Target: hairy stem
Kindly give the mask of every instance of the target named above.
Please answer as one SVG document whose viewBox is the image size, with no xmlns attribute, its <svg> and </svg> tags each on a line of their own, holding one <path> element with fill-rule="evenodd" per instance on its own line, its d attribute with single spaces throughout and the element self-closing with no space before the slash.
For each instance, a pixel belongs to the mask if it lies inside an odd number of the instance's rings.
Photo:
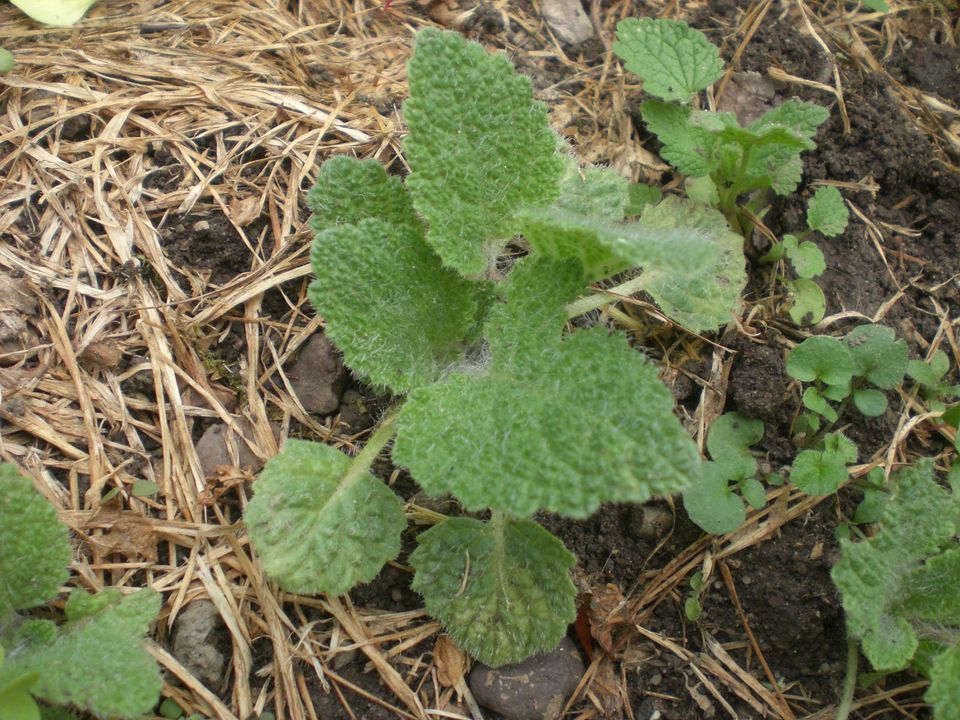
<svg viewBox="0 0 960 720">
<path fill-rule="evenodd" d="M 846 673 L 840 703 L 837 710 L 836 720 L 847 720 L 852 708 L 856 686 L 858 669 L 859 649 L 858 643 L 855 638 L 848 636 L 847 641 L 847 658 Z"/>
<path fill-rule="evenodd" d="M 339 484 L 340 488 L 344 488 L 352 484 L 356 479 L 365 475 L 370 469 L 379 454 L 390 441 L 396 432 L 395 423 L 400 404 L 387 411 L 380 423 L 365 445 L 353 460 L 349 469 Z"/>
<path fill-rule="evenodd" d="M 568 320 L 617 301 L 623 297 L 632 295 L 644 289 L 646 277 L 641 275 L 615 287 L 601 290 L 595 294 L 586 296 L 566 305 L 566 315 Z"/>
</svg>

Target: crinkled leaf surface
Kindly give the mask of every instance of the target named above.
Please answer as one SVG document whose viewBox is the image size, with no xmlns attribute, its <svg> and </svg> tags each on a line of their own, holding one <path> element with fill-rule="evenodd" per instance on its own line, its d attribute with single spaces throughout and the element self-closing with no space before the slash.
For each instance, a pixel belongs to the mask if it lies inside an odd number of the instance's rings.
<svg viewBox="0 0 960 720">
<path fill-rule="evenodd" d="M 414 390 L 398 415 L 398 433 L 392 457 L 411 472 L 429 494 L 453 493 L 470 511 L 491 507 L 515 516 L 526 516 L 541 508 L 576 517 L 587 517 L 604 501 L 637 502 L 681 489 L 698 475 L 699 459 L 694 445 L 673 414 L 673 398 L 657 377 L 656 369 L 626 343 L 625 337 L 597 328 L 561 337 L 565 306 L 581 284 L 582 271 L 577 261 L 561 262 L 535 255 L 520 262 L 510 274 L 506 302 L 494 307 L 487 328 L 491 357 L 485 364 L 450 376 L 432 386 Z"/>
<path fill-rule="evenodd" d="M 406 524 L 401 504 L 395 494 L 365 468 L 354 464 L 352 458 L 334 448 L 322 444 L 291 439 L 287 441 L 281 453 L 269 461 L 254 484 L 254 496 L 248 505 L 244 517 L 251 539 L 268 575 L 290 592 L 342 594 L 358 583 L 372 580 L 386 562 L 396 557 L 400 549 L 400 536 Z"/>
<path fill-rule="evenodd" d="M 660 151 L 661 156 L 683 174 L 695 177 L 708 176 L 713 168 L 712 160 L 716 139 L 710 131 L 691 122 L 692 111 L 687 107 L 656 101 L 645 101 L 640 106 L 641 115 L 649 130 L 656 134 L 663 146 Z"/>
<path fill-rule="evenodd" d="M 742 236 L 732 231 L 721 213 L 703 205 L 672 196 L 655 206 L 647 207 L 639 222 L 646 228 L 667 233 L 671 231 L 692 232 L 699 231 L 709 238 L 716 254 L 704 257 L 709 264 L 703 273 L 674 271 L 670 266 L 649 269 L 644 289 L 654 298 L 665 314 L 687 328 L 696 332 L 714 329 L 727 323 L 738 311 L 741 292 L 746 283 L 746 275 Z"/>
<path fill-rule="evenodd" d="M 822 252 L 814 242 L 808 241 L 799 241 L 794 235 L 784 235 L 782 242 L 782 246 L 788 259 L 799 277 L 809 279 L 820 275 L 826 270 L 826 263 Z"/>
<path fill-rule="evenodd" d="M 823 186 L 818 189 L 808 205 L 807 218 L 807 223 L 810 228 L 818 231 L 827 236 L 838 236 L 845 230 L 849 216 L 848 210 L 838 189 L 832 186 Z"/>
<path fill-rule="evenodd" d="M 97 0 L 10 0 L 13 4 L 34 20 L 47 24 L 60 26 L 71 25 L 80 20 L 86 12 Z"/>
<path fill-rule="evenodd" d="M 918 640 L 911 623 L 896 611 L 898 603 L 908 594 L 911 571 L 952 537 L 955 530 L 957 502 L 934 481 L 930 464 L 903 469 L 896 475 L 897 489 L 885 506 L 880 522 L 880 530 L 874 537 L 856 544 L 841 538 L 842 556 L 830 573 L 841 592 L 849 632 L 862 641 L 864 653 L 877 671 L 892 671 L 905 667 L 917 648 Z"/>
<path fill-rule="evenodd" d="M 744 522 L 746 514 L 743 502 L 733 491 L 728 474 L 722 466 L 716 462 L 708 462 L 703 465 L 702 477 L 687 488 L 683 493 L 684 506 L 691 520 L 707 533 L 714 534 L 722 534 L 732 532 Z"/>
<path fill-rule="evenodd" d="M 814 137 L 819 126 L 829 118 L 829 111 L 825 107 L 809 102 L 797 100 L 789 100 L 768 111 L 760 118 L 747 128 L 756 132 L 762 129 L 777 126 L 788 128 L 796 135 L 809 140 Z"/>
<path fill-rule="evenodd" d="M 723 63 L 716 48 L 702 32 L 691 28 L 684 22 L 665 19 L 628 18 L 617 24 L 617 40 L 613 46 L 614 51 L 624 61 L 626 68 L 643 79 L 645 91 L 653 96 L 670 101 L 688 102 L 694 94 L 715 82 L 723 72 Z"/>
<path fill-rule="evenodd" d="M 829 385 L 843 386 L 849 384 L 854 372 L 854 363 L 849 350 L 841 341 L 829 336 L 814 336 L 806 339 L 792 350 L 787 357 L 786 371 L 792 378 L 805 382 L 821 381 Z"/>
<path fill-rule="evenodd" d="M 400 393 L 433 381 L 451 364 L 459 359 L 466 339 L 475 325 L 481 289 L 445 267 L 423 238 L 423 228 L 401 183 L 388 177 L 379 163 L 342 157 L 324 162 L 317 183 L 307 196 L 314 213 L 312 225 L 318 232 L 312 247 L 311 259 L 315 277 L 308 294 L 312 303 L 326 321 L 326 333 L 344 354 L 346 364 L 373 384 Z"/>
<path fill-rule="evenodd" d="M 907 596 L 898 608 L 898 612 L 940 625 L 946 624 L 960 627 L 960 547 L 955 547 L 931 558 L 921 567 L 913 571 L 905 583 Z"/>
<path fill-rule="evenodd" d="M 69 576 L 68 568 L 72 558 L 67 528 L 58 521 L 56 511 L 34 487 L 30 480 L 21 476 L 13 465 L 0 463 L 0 622 L 4 613 L 13 610 L 22 610 L 40 605 L 57 596 L 60 586 Z"/>
<path fill-rule="evenodd" d="M 930 676 L 931 684 L 924 696 L 925 700 L 934 706 L 934 720 L 960 720 L 960 642 L 952 647 L 939 654 L 934 660 L 931 669 Z"/>
<path fill-rule="evenodd" d="M 629 182 L 610 168 L 594 167 L 580 168 L 575 161 L 570 161 L 560 187 L 560 195 L 555 203 L 555 207 L 585 216 L 617 222 L 624 218 L 629 198 Z"/>
<path fill-rule="evenodd" d="M 428 239 L 446 265 L 464 274 L 480 274 L 515 231 L 512 214 L 521 206 L 549 205 L 559 196 L 559 183 L 564 171 L 564 159 L 558 152 L 558 138 L 549 126 L 545 106 L 533 100 L 531 80 L 515 73 L 510 61 L 503 54 L 488 54 L 480 45 L 465 41 L 458 33 L 424 29 L 418 34 L 414 53 L 407 67 L 411 97 L 403 106 L 410 133 L 404 145 L 412 172 L 407 181 L 416 208 L 429 222 Z"/>
<path fill-rule="evenodd" d="M 550 650 L 558 644 L 575 616 L 575 589 L 568 574 L 576 559 L 559 540 L 533 521 L 523 520 L 487 523 L 469 518 L 451 518 L 421 534 L 410 562 L 417 571 L 411 587 L 423 595 L 427 611 L 442 622 L 457 644 L 482 662 L 494 666 L 518 661 L 538 652 Z"/>
<path fill-rule="evenodd" d="M 10 655 L 0 672 L 0 685 L 6 673 L 36 672 L 39 678 L 31 690 L 35 696 L 54 703 L 69 704 L 101 717 L 135 718 L 154 709 L 163 683 L 157 664 L 142 646 L 143 638 L 160 609 L 161 596 L 148 588 L 124 597 L 119 590 L 110 588 L 93 597 L 78 589 L 72 591 L 66 605 L 67 623 L 61 627 L 56 643 L 22 646 Z"/>
<path fill-rule="evenodd" d="M 843 340 L 849 349 L 854 362 L 854 374 L 865 379 L 882 389 L 893 389 L 902 382 L 908 364 L 909 350 L 905 342 L 896 338 L 893 329 L 882 325 L 863 325 L 855 328 L 846 335 Z"/>
</svg>

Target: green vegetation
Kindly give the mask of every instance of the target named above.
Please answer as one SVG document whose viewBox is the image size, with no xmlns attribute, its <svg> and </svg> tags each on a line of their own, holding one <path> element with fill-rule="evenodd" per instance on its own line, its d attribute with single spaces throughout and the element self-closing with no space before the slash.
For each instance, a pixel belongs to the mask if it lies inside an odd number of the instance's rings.
<svg viewBox="0 0 960 720">
<path fill-rule="evenodd" d="M 13 466 L 0 464 L 0 719 L 33 720 L 40 717 L 35 698 L 59 705 L 68 705 L 100 717 L 135 718 L 153 709 L 157 702 L 162 683 L 156 663 L 142 647 L 142 639 L 160 607 L 160 595 L 147 589 L 126 596 L 115 588 L 93 595 L 73 588 L 64 606 L 66 621 L 59 626 L 50 620 L 24 616 L 20 613 L 43 605 L 58 596 L 60 585 L 69 578 L 68 568 L 72 555 L 66 528 L 58 522 L 55 512 L 26 478 L 20 477 Z"/>
</svg>

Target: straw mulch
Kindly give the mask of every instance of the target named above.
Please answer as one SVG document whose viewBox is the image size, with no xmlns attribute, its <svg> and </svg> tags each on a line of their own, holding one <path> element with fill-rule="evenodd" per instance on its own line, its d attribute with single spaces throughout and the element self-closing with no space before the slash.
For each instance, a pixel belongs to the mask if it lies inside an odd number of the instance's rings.
<svg viewBox="0 0 960 720">
<path fill-rule="evenodd" d="M 363 436 L 349 436 L 333 417 L 325 423 L 306 413 L 291 390 L 282 366 L 322 324 L 305 302 L 309 239 L 303 198 L 321 160 L 337 152 L 377 158 L 388 167 L 402 162 L 400 105 L 405 95 L 405 67 L 416 28 L 435 21 L 470 32 L 494 23 L 517 64 L 557 73 L 557 83 L 537 86 L 558 129 L 584 150 L 585 161 L 603 160 L 650 180 L 665 166 L 631 141 L 633 130 L 623 105 L 625 79 L 602 46 L 598 64 L 567 54 L 544 27 L 536 9 L 499 0 L 474 8 L 454 2 L 423 4 L 396 1 L 389 12 L 366 0 L 303 0 L 288 2 L 102 0 L 76 28 L 54 29 L 32 25 L 7 4 L 0 7 L 5 46 L 16 54 L 18 70 L 0 80 L 0 268 L 6 302 L 19 312 L 21 349 L 4 348 L 0 364 L 0 459 L 18 464 L 60 511 L 76 536 L 75 584 L 90 589 L 150 586 L 164 593 L 165 603 L 151 651 L 169 674 L 164 692 L 185 710 L 219 718 L 247 718 L 269 707 L 279 719 L 317 719 L 318 697 L 332 692 L 347 718 L 360 695 L 398 717 L 480 717 L 462 679 L 439 676 L 431 638 L 439 627 L 422 612 L 384 613 L 354 608 L 347 599 L 293 597 L 266 582 L 238 521 L 254 477 L 235 462 L 207 478 L 201 469 L 194 442 L 205 421 L 223 421 L 261 459 L 271 458 L 292 428 L 351 450 Z M 212 600 L 228 630 L 232 663 L 225 688 L 205 687 L 163 647 L 183 607 L 199 599 Z M 743 671 L 721 646 L 698 658 L 650 630 L 639 630 L 660 647 L 683 658 L 717 694 L 732 692 L 776 718 L 793 716 L 774 679 L 772 692 Z M 700 544 L 659 573 L 629 604 L 636 621 L 693 570 L 711 561 Z M 779 525 L 806 511 L 812 501 L 785 496 L 771 507 L 775 523 L 762 514 L 720 547 L 721 558 L 772 534 Z M 362 653 L 388 690 L 374 693 L 337 673 L 340 661 Z M 213 257 L 191 254 L 190 234 L 203 222 L 219 226 L 230 241 Z M 608 45 L 615 23 L 633 12 L 629 2 L 616 2 L 593 13 Z M 598 708 L 600 665 L 595 661 L 578 694 Z M 722 394 L 706 399 L 705 419 L 722 405 Z"/>
</svg>

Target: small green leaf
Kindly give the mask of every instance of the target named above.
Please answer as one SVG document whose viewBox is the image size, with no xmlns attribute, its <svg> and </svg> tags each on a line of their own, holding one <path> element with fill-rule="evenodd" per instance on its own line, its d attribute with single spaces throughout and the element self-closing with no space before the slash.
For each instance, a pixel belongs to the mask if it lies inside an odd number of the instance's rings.
<svg viewBox="0 0 960 720">
<path fill-rule="evenodd" d="M 40 709 L 27 688 L 14 684 L 12 684 L 4 688 L 0 688 L 0 720 L 40 720 L 41 716 Z M 36 676 L 23 676 L 32 678 Z"/>
<path fill-rule="evenodd" d="M 646 206 L 658 204 L 662 198 L 662 191 L 656 187 L 640 183 L 636 184 L 630 184 L 628 187 L 628 202 L 625 208 L 625 215 L 630 216 L 640 215 Z"/>
<path fill-rule="evenodd" d="M 817 245 L 810 241 L 799 242 L 795 236 L 785 234 L 783 242 L 787 257 L 790 261 L 795 271 L 800 278 L 810 279 L 820 275 L 827 269 L 823 254 Z"/>
<path fill-rule="evenodd" d="M 929 387 L 935 387 L 941 383 L 943 377 L 949 369 L 949 358 L 945 352 L 938 350 L 931 357 L 929 361 L 915 360 L 909 360 L 907 368 L 907 374 L 914 380 L 922 385 Z"/>
<path fill-rule="evenodd" d="M 805 493 L 812 495 L 826 495 L 834 493 L 848 477 L 847 464 L 855 461 L 857 451 L 855 445 L 838 433 L 831 433 L 824 440 L 824 448 L 820 450 L 805 450 L 800 452 L 795 459 L 790 477 L 790 481 Z"/>
<path fill-rule="evenodd" d="M 691 28 L 684 22 L 662 19 L 628 18 L 617 24 L 617 39 L 612 49 L 624 62 L 626 68 L 643 79 L 645 91 L 653 96 L 670 101 L 688 102 L 694 94 L 715 82 L 723 72 L 723 63 L 716 48 L 702 32 Z"/>
<path fill-rule="evenodd" d="M 96 0 L 11 0 L 11 2 L 31 18 L 39 22 L 51 25 L 60 26 L 71 25 L 79 21 Z"/>
<path fill-rule="evenodd" d="M 946 649 L 934 659 L 930 673 L 930 686 L 923 698 L 934 707 L 934 720 L 960 720 L 960 658 L 960 643 L 956 643 L 953 647 Z"/>
<path fill-rule="evenodd" d="M 741 493 L 745 500 L 755 509 L 762 509 L 766 504 L 766 492 L 762 483 L 758 480 L 754 478 L 748 478 L 741 481 L 739 485 Z"/>
<path fill-rule="evenodd" d="M 854 404 L 861 414 L 867 417 L 878 417 L 884 414 L 887 408 L 888 402 L 886 397 L 881 391 L 873 389 L 857 389 L 853 391 L 853 400 Z"/>
<path fill-rule="evenodd" d="M 824 417 L 827 421 L 832 423 L 837 421 L 838 415 L 836 411 L 829 403 L 817 387 L 809 387 L 803 392 L 802 401 L 804 407 Z"/>
<path fill-rule="evenodd" d="M 826 310 L 826 300 L 822 290 L 816 283 L 809 279 L 802 278 L 791 281 L 786 281 L 785 285 L 791 293 L 793 303 L 789 311 L 791 319 L 798 325 L 810 325 L 818 323 L 824 317 Z"/>
<path fill-rule="evenodd" d="M 739 480 L 753 476 L 757 469 L 757 463 L 749 451 L 749 447 L 760 441 L 765 433 L 762 421 L 745 417 L 737 413 L 726 413 L 715 420 L 710 427 L 707 443 L 707 447 L 712 459 L 720 465 L 729 480 Z"/>
<path fill-rule="evenodd" d="M 457 645 L 487 665 L 500 666 L 555 647 L 565 635 L 568 624 L 575 619 L 575 588 L 568 574 L 576 560 L 559 540 L 533 521 L 523 520 L 485 523 L 471 518 L 451 518 L 422 533 L 410 561 L 416 571 L 412 587 L 423 596 L 427 611 L 442 622 Z"/>
<path fill-rule="evenodd" d="M 704 580 L 703 573 L 700 569 L 691 575 L 689 582 L 690 587 L 693 591 L 698 593 L 704 586 Z"/>
<path fill-rule="evenodd" d="M 400 550 L 400 536 L 406 524 L 400 501 L 383 483 L 342 452 L 322 444 L 289 439 L 281 453 L 269 461 L 254 484 L 254 497 L 248 504 L 244 517 L 251 539 L 267 574 L 289 592 L 343 594 L 357 584 L 371 580 L 378 574 L 384 563 L 396 557 Z"/>
<path fill-rule="evenodd" d="M 839 191 L 835 186 L 820 186 L 808 204 L 807 223 L 812 230 L 816 230 L 829 237 L 838 236 L 846 229 L 849 217 L 849 212 Z"/>
<path fill-rule="evenodd" d="M 160 486 L 156 483 L 148 480 L 139 479 L 134 482 L 131 491 L 132 495 L 136 497 L 147 497 L 157 494 L 160 490 Z"/>
<path fill-rule="evenodd" d="M 898 606 L 896 611 L 910 617 L 942 625 L 960 626 L 960 595 L 957 591 L 960 586 L 960 548 L 955 547 L 928 559 L 924 565 L 912 571 L 904 583 L 906 596 Z"/>
<path fill-rule="evenodd" d="M 714 167 L 706 158 L 711 157 L 717 141 L 709 131 L 691 123 L 691 111 L 688 107 L 652 100 L 641 103 L 640 109 L 643 120 L 649 130 L 656 134 L 663 146 L 660 152 L 661 157 L 683 174 L 694 177 L 708 176 Z"/>
<path fill-rule="evenodd" d="M 7 609 L 24 610 L 43 604 L 58 594 L 60 585 L 69 577 L 68 569 L 72 557 L 67 528 L 58 521 L 56 511 L 34 487 L 30 480 L 21 476 L 13 465 L 0 463 L 0 621 L 4 620 L 4 613 Z"/>
<path fill-rule="evenodd" d="M 826 434 L 823 440 L 823 448 L 826 453 L 833 454 L 847 464 L 851 464 L 857 461 L 859 453 L 857 446 L 843 434 L 838 432 Z"/>
<path fill-rule="evenodd" d="M 715 206 L 719 204 L 720 200 L 718 191 L 714 182 L 708 175 L 701 177 L 688 177 L 685 182 L 684 186 L 688 199 L 708 205 Z"/>
<path fill-rule="evenodd" d="M 786 370 L 790 376 L 803 382 L 820 381 L 829 385 L 843 386 L 849 383 L 853 376 L 854 364 L 849 349 L 837 339 L 829 336 L 814 336 L 806 339 L 792 350 L 787 357 Z"/>
<path fill-rule="evenodd" d="M 0 48 L 0 75 L 11 71 L 15 65 L 15 61 L 14 57 L 10 52 L 3 48 Z"/>
<path fill-rule="evenodd" d="M 825 107 L 809 102 L 797 100 L 789 100 L 768 111 L 756 121 L 747 127 L 751 130 L 757 132 L 764 128 L 775 126 L 786 127 L 798 136 L 809 140 L 815 136 L 819 126 L 829 118 L 829 111 Z"/>
<path fill-rule="evenodd" d="M 890 9 L 888 3 L 884 0 L 861 0 L 864 6 L 877 12 L 887 13 Z M 938 716 L 936 720 L 945 720 Z"/>
<path fill-rule="evenodd" d="M 855 524 L 870 524 L 878 522 L 881 516 L 886 503 L 890 496 L 889 493 L 879 490 L 865 489 L 863 499 L 858 506 L 852 519 Z"/>
<path fill-rule="evenodd" d="M 865 379 L 881 389 L 893 389 L 901 384 L 908 365 L 909 349 L 904 341 L 896 339 L 893 329 L 880 325 L 864 325 L 856 327 L 844 337 L 844 342 L 850 350 L 854 363 L 854 375 Z"/>
<path fill-rule="evenodd" d="M 463 274 L 481 274 L 516 231 L 512 215 L 522 206 L 548 206 L 559 196 L 559 183 L 566 163 L 558 151 L 559 141 L 549 125 L 545 105 L 534 101 L 530 79 L 517 74 L 505 54 L 488 54 L 480 44 L 465 41 L 459 33 L 428 28 L 419 32 L 408 68 L 410 98 L 403 106 L 410 133 L 405 142 L 406 157 L 412 171 L 407 181 L 416 208 L 429 223 L 428 240 L 447 266 Z"/>
<path fill-rule="evenodd" d="M 718 535 L 733 532 L 746 520 L 746 513 L 742 500 L 733 492 L 723 468 L 715 462 L 708 462 L 703 465 L 702 477 L 687 488 L 683 493 L 684 506 L 690 519 L 707 533 Z"/>
<path fill-rule="evenodd" d="M 171 698 L 166 698 L 161 703 L 159 710 L 160 715 L 169 720 L 179 720 L 182 716 L 184 714 L 182 708 L 178 705 L 176 701 Z"/>
<path fill-rule="evenodd" d="M 702 607 L 699 599 L 693 596 L 688 596 L 684 603 L 684 613 L 688 620 L 692 622 L 697 622 L 702 614 Z"/>
<path fill-rule="evenodd" d="M 571 158 L 568 164 L 567 172 L 560 184 L 560 196 L 555 203 L 555 206 L 571 213 L 617 222 L 625 218 L 629 195 L 629 184 L 627 180 L 609 168 L 597 167 L 579 168 L 575 160 Z"/>
</svg>

